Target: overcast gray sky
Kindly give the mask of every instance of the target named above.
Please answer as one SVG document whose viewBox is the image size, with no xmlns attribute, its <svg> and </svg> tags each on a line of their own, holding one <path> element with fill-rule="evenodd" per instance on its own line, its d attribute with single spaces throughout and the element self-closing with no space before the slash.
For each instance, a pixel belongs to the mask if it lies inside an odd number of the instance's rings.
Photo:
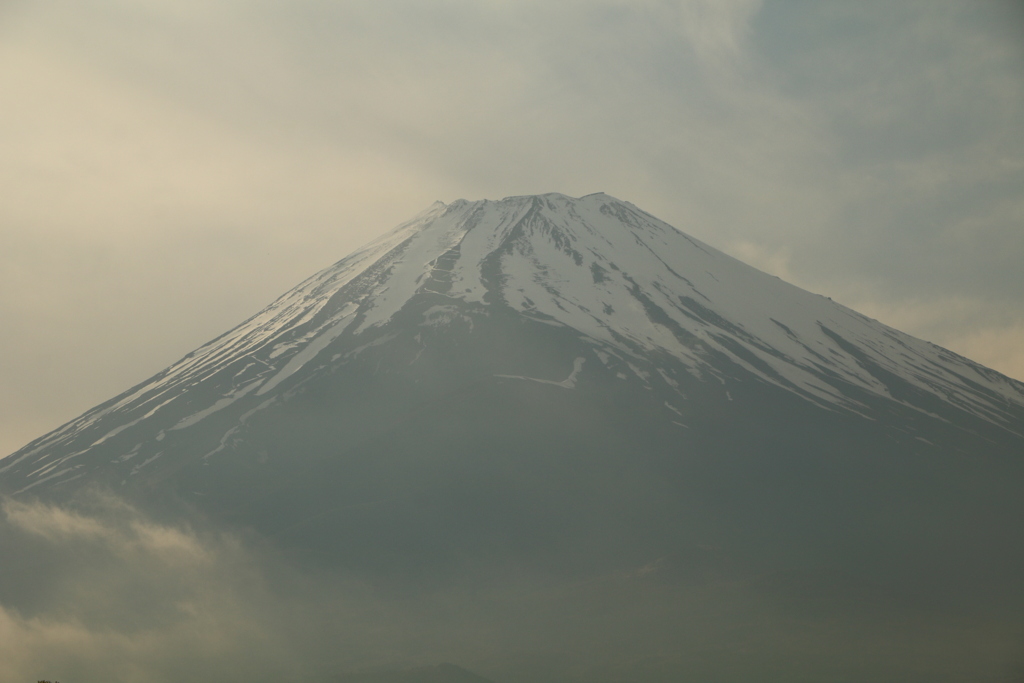
<svg viewBox="0 0 1024 683">
<path fill-rule="evenodd" d="M 753 265 L 1018 378 L 1024 378 L 1024 3 L 1011 0 L 861 2 L 809 0 L 375 0 L 0 0 L 0 453 L 7 453 L 159 370 L 249 316 L 294 284 L 434 202 L 557 191 L 576 196 L 604 190 Z"/>
</svg>

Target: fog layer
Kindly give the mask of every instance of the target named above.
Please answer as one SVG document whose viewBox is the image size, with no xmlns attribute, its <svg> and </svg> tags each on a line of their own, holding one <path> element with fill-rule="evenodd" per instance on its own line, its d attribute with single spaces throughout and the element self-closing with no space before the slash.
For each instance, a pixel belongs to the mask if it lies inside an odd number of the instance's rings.
<svg viewBox="0 0 1024 683">
<path fill-rule="evenodd" d="M 844 585 L 842 576 L 819 576 L 817 582 L 748 576 L 729 568 L 726 558 L 705 562 L 700 572 L 685 571 L 669 557 L 632 570 L 569 580 L 510 567 L 476 567 L 460 581 L 369 585 L 323 567 L 303 566 L 254 538 L 155 522 L 112 496 L 97 495 L 76 510 L 9 500 L 4 502 L 0 541 L 5 550 L 4 577 L 0 584 L 0 681 L 57 680 L 77 682 L 264 681 L 331 680 L 344 674 L 454 662 L 495 681 L 679 681 L 756 676 L 763 680 L 883 680 L 899 671 L 903 681 L 1010 681 L 1020 661 L 1023 629 L 994 615 L 934 613 L 907 608 L 906 600 L 880 601 L 869 587 Z"/>
</svg>

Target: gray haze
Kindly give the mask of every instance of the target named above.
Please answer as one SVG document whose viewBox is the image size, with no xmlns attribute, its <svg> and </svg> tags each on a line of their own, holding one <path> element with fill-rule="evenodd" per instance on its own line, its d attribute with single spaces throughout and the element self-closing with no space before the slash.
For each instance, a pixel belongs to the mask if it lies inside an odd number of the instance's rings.
<svg viewBox="0 0 1024 683">
<path fill-rule="evenodd" d="M 621 197 L 743 260 L 1020 379 L 1024 371 L 1024 10 L 1011 0 L 894 3 L 612 0 L 554 2 L 380 0 L 372 3 L 113 0 L 89 1 L 0 1 L 0 320 L 0 452 L 6 453 L 151 374 L 256 311 L 298 281 L 437 200 L 558 191 L 577 196 L 600 190 Z"/>
<path fill-rule="evenodd" d="M 743 680 L 772 670 L 780 682 L 815 681 L 826 671 L 837 680 L 884 680 L 906 666 L 907 681 L 1019 681 L 1021 627 L 1007 619 L 925 613 L 896 601 L 879 601 L 855 587 L 775 585 L 758 577 L 731 576 L 726 572 L 666 581 L 657 562 L 630 572 L 610 572 L 574 583 L 506 567 L 470 584 L 393 589 L 338 575 L 324 575 L 236 536 L 155 522 L 110 495 L 96 494 L 83 510 L 5 500 L 0 518 L 0 541 L 4 548 L 4 581 L 0 588 L 0 681 L 6 683 L 47 679 L 95 683 L 126 681 L 144 683 L 207 680 L 253 683 L 339 679 L 342 672 L 374 671 L 385 664 L 415 667 L 451 660 L 497 680 L 616 682 L 620 669 L 634 676 L 648 666 L 646 681 L 678 681 L 658 668 L 669 651 L 698 680 Z"/>
</svg>

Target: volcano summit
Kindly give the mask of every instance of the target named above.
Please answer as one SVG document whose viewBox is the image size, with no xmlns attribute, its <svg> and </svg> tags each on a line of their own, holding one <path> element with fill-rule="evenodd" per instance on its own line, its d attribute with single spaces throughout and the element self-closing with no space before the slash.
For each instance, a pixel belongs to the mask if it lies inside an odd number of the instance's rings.
<svg viewBox="0 0 1024 683">
<path fill-rule="evenodd" d="M 68 502 L 88 487 L 102 486 L 163 514 L 196 514 L 256 533 L 337 569 L 373 582 L 432 587 L 512 566 L 565 587 L 612 576 L 676 587 L 736 582 L 798 614 L 870 612 L 898 618 L 969 613 L 1002 625 L 1024 616 L 1024 384 L 745 265 L 624 202 L 600 193 L 578 199 L 552 194 L 434 206 L 296 287 L 255 316 L 146 381 L 0 461 L 0 491 L 16 497 Z M 690 611 L 671 599 L 658 618 L 658 638 L 609 646 L 619 680 L 676 680 L 685 671 L 712 672 L 742 646 L 727 639 L 701 643 L 704 658 L 685 655 Z M 622 606 L 609 606 L 601 616 L 647 634 Z M 909 656 L 890 669 L 913 676 L 929 667 Z M 860 663 L 863 672 L 890 672 L 885 663 Z"/>
</svg>

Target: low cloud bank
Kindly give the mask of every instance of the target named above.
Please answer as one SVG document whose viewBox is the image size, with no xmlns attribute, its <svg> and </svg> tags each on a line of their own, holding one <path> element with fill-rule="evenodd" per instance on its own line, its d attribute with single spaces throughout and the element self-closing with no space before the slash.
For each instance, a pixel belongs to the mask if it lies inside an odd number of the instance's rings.
<svg viewBox="0 0 1024 683">
<path fill-rule="evenodd" d="M 9 500 L 4 501 L 0 537 L 5 569 L 0 584 L 0 683 L 46 679 L 83 683 L 121 681 L 149 682 L 197 680 L 256 681 L 322 680 L 325 674 L 372 663 L 382 652 L 367 645 L 372 636 L 389 641 L 382 629 L 384 602 L 373 600 L 367 588 L 337 580 L 328 583 L 285 566 L 280 557 L 245 546 L 238 537 L 155 523 L 116 498 L 96 497 L 87 511 Z"/>
<path fill-rule="evenodd" d="M 986 681 L 1021 681 L 1024 630 L 1004 619 L 953 616 L 903 607 L 843 578 L 808 571 L 784 576 L 747 576 L 711 561 L 685 568 L 678 558 L 658 558 L 628 571 L 588 577 L 544 577 L 519 567 L 474 568 L 461 580 L 442 586 L 369 584 L 325 567 L 305 566 L 264 543 L 219 531 L 157 522 L 115 497 L 95 496 L 87 505 L 70 508 L 7 499 L 1 503 L 0 546 L 4 558 L 0 586 L 0 683 L 53 680 L 69 683 L 159 683 L 177 681 L 339 681 L 352 672 L 425 667 L 451 661 L 498 683 L 578 683 L 584 681 L 758 680 L 769 673 L 781 680 L 879 680 L 900 671 L 905 680 Z"/>
</svg>

